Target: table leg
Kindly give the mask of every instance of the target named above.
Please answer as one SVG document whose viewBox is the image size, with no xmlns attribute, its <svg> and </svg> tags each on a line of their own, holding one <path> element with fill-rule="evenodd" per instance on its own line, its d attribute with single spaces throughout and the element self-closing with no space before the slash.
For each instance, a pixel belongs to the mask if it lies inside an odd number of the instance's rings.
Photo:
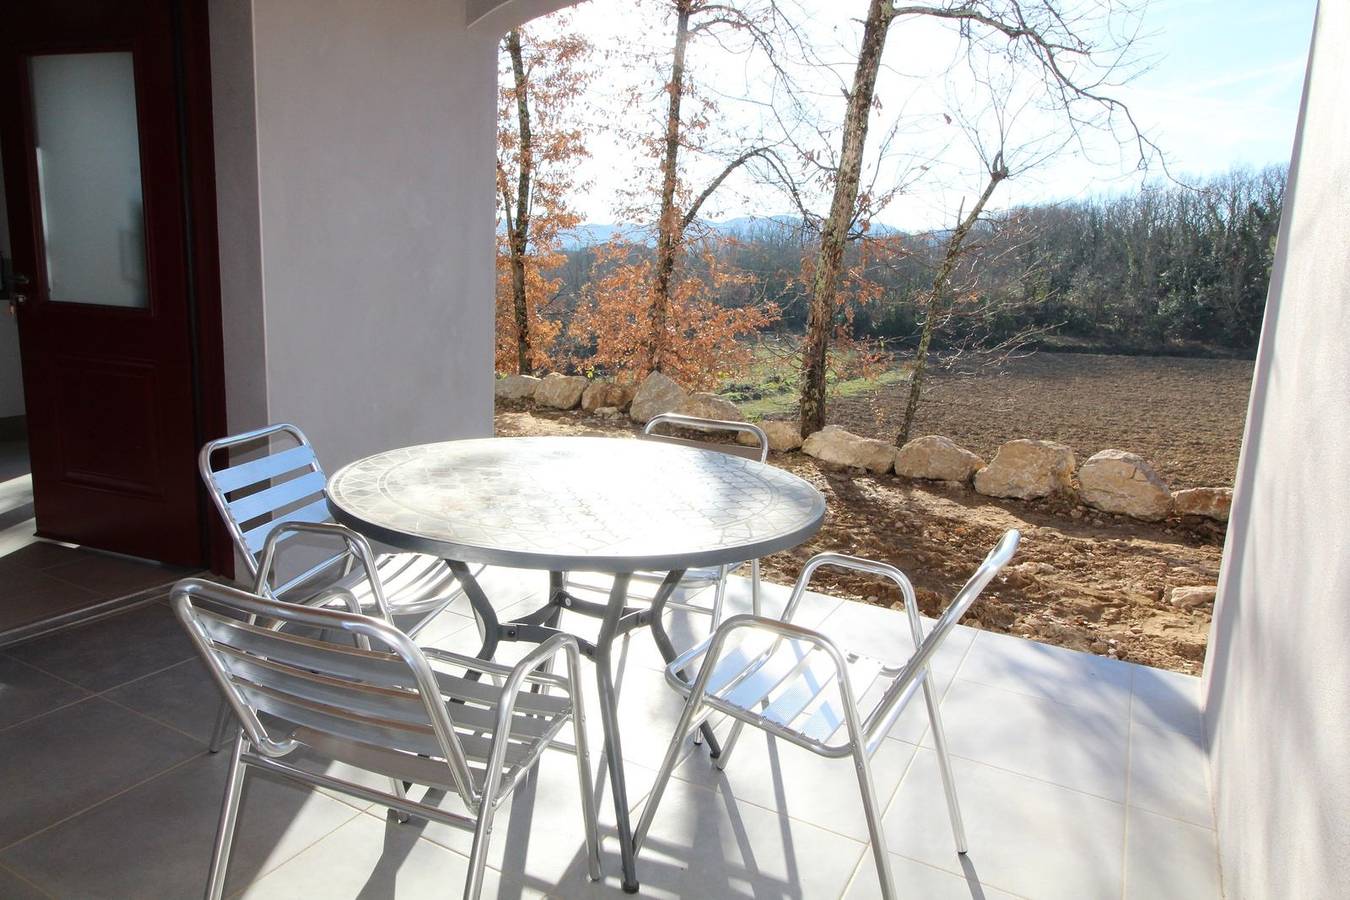
<svg viewBox="0 0 1350 900">
<path fill-rule="evenodd" d="M 492 660 L 499 642 L 499 620 L 490 602 L 466 563 L 453 560 L 446 560 L 446 564 L 459 582 L 467 597 L 478 621 L 483 643 L 477 655 L 479 659 Z"/>
<path fill-rule="evenodd" d="M 637 878 L 618 720 L 617 701 L 613 680 L 611 651 L 625 607 L 630 574 L 617 574 L 614 578 L 608 605 L 596 643 L 595 660 L 599 690 L 599 705 L 605 739 L 605 752 L 614 804 L 621 853 L 623 890 L 627 893 L 637 893 L 639 886 Z"/>
<path fill-rule="evenodd" d="M 668 574 L 654 596 L 651 608 L 651 620 L 650 624 L 653 638 L 667 665 L 674 661 L 678 656 L 664 624 L 663 615 L 667 601 L 685 575 L 684 570 L 674 570 Z M 721 747 L 710 725 L 705 721 L 699 728 L 708 747 L 711 758 L 715 759 L 721 754 Z M 687 682 L 692 680 L 686 672 L 682 671 L 678 674 Z"/>
</svg>

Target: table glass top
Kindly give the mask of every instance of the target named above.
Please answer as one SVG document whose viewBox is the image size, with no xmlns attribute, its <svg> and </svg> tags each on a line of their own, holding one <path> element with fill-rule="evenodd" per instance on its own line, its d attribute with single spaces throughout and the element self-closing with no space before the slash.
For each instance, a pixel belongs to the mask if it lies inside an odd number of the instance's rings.
<svg viewBox="0 0 1350 900">
<path fill-rule="evenodd" d="M 735 456 L 650 441 L 585 437 L 524 437 L 456 441 L 390 450 L 352 463 L 330 478 L 328 496 L 338 519 L 389 545 L 466 561 L 540 568 L 613 570 L 686 568 L 742 561 L 800 544 L 818 529 L 825 509 L 823 496 L 807 482 L 781 469 Z"/>
</svg>

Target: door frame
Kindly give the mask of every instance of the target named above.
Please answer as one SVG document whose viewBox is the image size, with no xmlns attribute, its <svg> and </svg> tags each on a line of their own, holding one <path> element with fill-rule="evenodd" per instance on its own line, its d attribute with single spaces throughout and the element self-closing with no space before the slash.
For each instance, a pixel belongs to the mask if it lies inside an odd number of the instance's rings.
<svg viewBox="0 0 1350 900">
<path fill-rule="evenodd" d="M 172 0 L 175 31 L 175 61 L 179 116 L 179 136 L 184 203 L 184 231 L 186 236 L 187 296 L 194 386 L 196 446 L 228 433 L 214 160 L 209 13 L 207 0 Z M 232 577 L 235 560 L 233 543 L 206 495 L 204 485 L 198 481 L 200 520 L 210 571 Z"/>
</svg>

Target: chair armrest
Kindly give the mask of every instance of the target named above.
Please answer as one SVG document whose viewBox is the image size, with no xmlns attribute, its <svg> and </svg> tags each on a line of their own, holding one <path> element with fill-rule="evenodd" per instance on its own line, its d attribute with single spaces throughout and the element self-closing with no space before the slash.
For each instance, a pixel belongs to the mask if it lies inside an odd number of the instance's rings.
<svg viewBox="0 0 1350 900">
<path fill-rule="evenodd" d="M 708 682 L 723 657 L 724 645 L 732 633 L 738 631 L 753 631 L 772 635 L 775 639 L 756 658 L 773 654 L 784 640 L 798 641 L 810 644 L 824 651 L 836 666 L 841 684 L 847 684 L 847 664 L 844 656 L 832 640 L 822 633 L 773 618 L 741 614 L 729 618 L 708 638 L 683 653 L 668 665 L 666 671 L 667 681 L 681 693 L 701 695 L 706 692 Z M 692 684 L 684 680 L 680 673 L 692 663 L 707 654 Z"/>
<path fill-rule="evenodd" d="M 419 647 L 424 656 L 431 661 L 448 664 L 467 669 L 479 671 L 484 674 L 508 678 L 525 660 L 515 666 L 510 666 L 481 658 L 428 647 Z M 529 672 L 525 677 L 525 683 L 529 685 L 540 684 L 568 689 L 568 682 L 560 676 L 544 672 Z M 538 653 L 547 644 L 541 644 L 538 649 L 525 658 L 527 660 Z M 544 658 L 550 657 L 554 653 L 545 653 Z M 534 666 L 543 661 L 539 659 Z"/>
<path fill-rule="evenodd" d="M 278 547 L 286 535 L 299 533 L 340 540 L 345 546 L 345 553 L 362 569 L 381 617 L 392 624 L 392 618 L 377 571 L 375 554 L 366 538 L 354 530 L 335 522 L 318 523 L 291 521 L 276 526 L 268 536 L 263 548 L 254 587 L 254 592 L 270 596 L 271 592 L 267 585 L 277 553 Z M 287 583 L 287 588 L 336 562 L 340 557 L 336 556 Z"/>
</svg>

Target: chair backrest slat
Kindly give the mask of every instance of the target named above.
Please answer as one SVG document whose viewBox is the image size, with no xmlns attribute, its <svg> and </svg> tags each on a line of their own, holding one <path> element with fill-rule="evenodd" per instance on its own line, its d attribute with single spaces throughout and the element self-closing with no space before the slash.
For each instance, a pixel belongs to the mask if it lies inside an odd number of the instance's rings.
<svg viewBox="0 0 1350 900">
<path fill-rule="evenodd" d="M 316 496 L 323 498 L 326 481 L 323 472 L 311 471 L 297 478 L 277 484 L 263 490 L 226 502 L 232 515 L 239 523 L 245 523 L 307 500 L 312 503 Z"/>
<path fill-rule="evenodd" d="M 214 471 L 211 477 L 219 491 L 229 493 L 267 481 L 298 470 L 308 468 L 318 471 L 318 462 L 311 446 L 303 444 L 283 451 Z"/>
<path fill-rule="evenodd" d="M 325 497 L 304 506 L 286 513 L 243 533 L 243 538 L 249 553 L 254 556 L 261 551 L 268 537 L 275 528 L 286 522 L 308 522 L 315 523 L 331 521 L 331 511 Z M 295 537 L 293 533 L 283 535 L 279 540 L 284 542 Z"/>
<path fill-rule="evenodd" d="M 235 683 L 250 706 L 295 725 L 302 725 L 338 737 L 410 753 L 444 758 L 445 753 L 430 726 L 422 727 L 409 723 L 363 715 L 349 708 L 308 700 L 281 690 L 244 682 Z"/>
<path fill-rule="evenodd" d="M 400 658 L 393 654 L 333 643 L 265 627 L 199 610 L 196 619 L 214 643 L 223 647 L 252 654 L 288 666 L 307 669 L 335 677 L 386 688 L 411 688 L 416 683 L 412 673 Z"/>
<path fill-rule="evenodd" d="M 415 691 L 385 688 L 338 678 L 243 653 L 221 646 L 227 666 L 236 681 L 264 684 L 305 701 L 340 706 L 365 716 L 390 719 L 410 724 L 430 726 L 421 698 Z"/>
</svg>

